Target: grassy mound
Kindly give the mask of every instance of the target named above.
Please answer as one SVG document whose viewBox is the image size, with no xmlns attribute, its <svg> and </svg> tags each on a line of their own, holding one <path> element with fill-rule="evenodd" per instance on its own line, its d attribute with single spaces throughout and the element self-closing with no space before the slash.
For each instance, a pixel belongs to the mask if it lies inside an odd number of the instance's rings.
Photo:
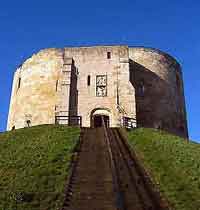
<svg viewBox="0 0 200 210">
<path fill-rule="evenodd" d="M 135 130 L 128 133 L 129 141 L 130 145 L 134 148 L 139 157 L 144 163 L 144 165 L 150 173 L 151 173 L 156 184 L 158 184 L 161 191 L 169 201 L 176 210 L 200 210 L 200 144 L 192 143 L 193 142 L 188 143 L 183 139 L 157 130 L 140 128 Z"/>
<path fill-rule="evenodd" d="M 51 209 L 54 210 L 58 209 L 64 197 L 63 192 L 66 181 L 70 161 L 73 149 L 77 143 L 80 130 L 77 128 L 67 128 L 63 126 L 46 125 L 17 130 L 0 134 L 0 210 L 12 210 L 16 209 L 25 210 Z"/>
</svg>

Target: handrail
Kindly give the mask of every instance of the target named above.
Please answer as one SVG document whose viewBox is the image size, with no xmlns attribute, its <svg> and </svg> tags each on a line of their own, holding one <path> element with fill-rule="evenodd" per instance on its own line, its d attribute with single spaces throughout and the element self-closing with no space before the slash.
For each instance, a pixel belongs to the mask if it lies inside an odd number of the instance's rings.
<svg viewBox="0 0 200 210">
<path fill-rule="evenodd" d="M 82 127 L 82 117 L 80 116 L 70 116 L 62 115 L 59 115 L 55 116 L 55 123 L 58 124 L 62 124 L 70 126 L 71 125 L 75 126 L 79 126 Z"/>
<path fill-rule="evenodd" d="M 123 126 L 124 127 L 129 129 L 134 128 L 136 127 L 137 121 L 135 118 L 132 118 L 123 116 L 122 120 Z"/>
<path fill-rule="evenodd" d="M 117 109 L 118 109 L 120 113 L 124 114 L 128 114 L 127 113 L 123 107 L 121 105 L 117 104 Z"/>
<path fill-rule="evenodd" d="M 105 136 L 105 140 L 107 145 L 109 156 L 111 169 L 113 181 L 114 187 L 114 191 L 115 191 L 117 195 L 116 196 L 116 200 L 117 210 L 125 210 L 124 205 L 121 198 L 122 198 L 118 178 L 116 174 L 117 171 L 115 163 L 113 156 L 111 147 L 110 138 L 108 137 L 107 128 L 106 128 L 103 116 L 101 116 L 102 123 L 104 131 Z"/>
<path fill-rule="evenodd" d="M 122 143 L 126 149 L 127 153 L 134 161 L 135 168 L 140 176 L 140 177 L 144 177 L 143 181 L 144 180 L 147 191 L 151 197 L 154 203 L 156 203 L 156 204 L 158 208 L 162 208 L 166 210 L 171 210 L 169 202 L 166 198 L 162 197 L 162 195 L 157 187 L 153 182 L 151 178 L 150 178 L 151 176 L 140 161 L 141 161 L 140 159 L 134 150 L 131 150 L 128 143 L 126 138 L 119 129 L 116 129 L 117 134 L 118 134 L 121 139 Z"/>
</svg>

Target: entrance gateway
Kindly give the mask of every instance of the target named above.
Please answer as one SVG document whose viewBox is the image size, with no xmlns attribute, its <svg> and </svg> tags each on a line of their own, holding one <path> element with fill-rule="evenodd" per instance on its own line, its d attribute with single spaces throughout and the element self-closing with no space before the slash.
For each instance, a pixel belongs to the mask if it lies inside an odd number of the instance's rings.
<svg viewBox="0 0 200 210">
<path fill-rule="evenodd" d="M 106 109 L 96 109 L 92 111 L 91 114 L 91 127 L 102 127 L 103 125 L 103 121 L 105 125 L 107 127 L 111 126 L 110 125 L 110 112 Z"/>
<path fill-rule="evenodd" d="M 94 121 L 94 125 L 95 129 L 97 127 L 102 127 L 103 125 L 103 120 L 106 127 L 109 127 L 109 116 L 103 115 L 96 115 L 92 118 L 95 118 L 93 119 Z"/>
</svg>

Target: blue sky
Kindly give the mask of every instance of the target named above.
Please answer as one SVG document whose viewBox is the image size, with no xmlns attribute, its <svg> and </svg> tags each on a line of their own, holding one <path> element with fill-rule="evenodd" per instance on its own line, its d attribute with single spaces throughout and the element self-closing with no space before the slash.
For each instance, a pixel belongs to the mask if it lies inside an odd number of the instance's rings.
<svg viewBox="0 0 200 210">
<path fill-rule="evenodd" d="M 200 75 L 199 71 L 200 49 L 200 1 L 162 0 L 164 1 L 153 0 L 149 1 L 145 0 L 125 0 L 121 1 L 111 0 L 91 1 L 87 0 L 83 1 L 75 1 L 59 0 L 55 1 L 47 0 L 38 1 L 40 0 L 28 1 L 22 0 L 14 1 L 9 0 L 0 2 L 0 132 L 5 130 L 10 97 L 13 73 L 18 65 L 28 57 L 42 48 L 71 46 L 90 45 L 97 45 L 124 44 L 134 46 L 144 46 L 158 48 L 176 57 L 181 64 L 183 68 L 186 101 L 188 116 L 188 121 L 190 138 L 200 142 L 199 123 L 200 109 L 199 111 L 200 101 L 199 95 L 200 87 Z"/>
</svg>

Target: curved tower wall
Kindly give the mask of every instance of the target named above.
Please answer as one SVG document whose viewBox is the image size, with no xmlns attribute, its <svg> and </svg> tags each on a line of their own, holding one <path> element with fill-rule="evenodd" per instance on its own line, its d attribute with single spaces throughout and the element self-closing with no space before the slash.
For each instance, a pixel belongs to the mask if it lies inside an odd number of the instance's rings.
<svg viewBox="0 0 200 210">
<path fill-rule="evenodd" d="M 12 94 L 11 98 L 7 129 L 18 128 L 42 124 L 51 124 L 55 123 L 55 116 L 70 116 L 79 115 L 83 117 L 82 125 L 86 127 L 91 127 L 94 113 L 108 113 L 111 127 L 116 127 L 120 126 L 122 117 L 132 118 L 136 118 L 137 122 L 137 126 L 159 128 L 186 137 L 188 136 L 182 76 L 181 67 L 174 58 L 158 50 L 140 47 L 132 48 L 125 46 L 98 46 L 96 47 L 84 47 L 57 49 L 48 49 L 42 50 L 25 61 L 16 71 L 14 76 Z M 98 75 L 107 77 L 107 92 L 106 96 L 102 97 L 97 96 L 97 79 Z M 90 83 L 88 86 L 88 77 L 90 77 Z"/>
<path fill-rule="evenodd" d="M 7 128 L 9 131 L 14 125 L 16 129 L 17 128 L 22 128 L 28 126 L 28 122 L 31 126 L 41 124 L 50 124 L 55 123 L 55 105 L 58 100 L 58 96 L 56 93 L 56 82 L 60 76 L 60 70 L 63 65 L 62 56 L 62 51 L 58 49 L 51 49 L 49 50 L 43 50 L 38 53 L 34 55 L 23 63 L 23 65 L 18 68 L 15 73 L 13 83 L 9 114 Z"/>
<path fill-rule="evenodd" d="M 145 48 L 129 48 L 130 70 L 130 80 L 135 88 L 136 112 L 137 124 L 138 126 L 159 128 L 176 134 L 184 137 L 188 137 L 186 114 L 184 96 L 183 84 L 181 68 L 175 59 L 168 55 L 158 50 Z"/>
</svg>

